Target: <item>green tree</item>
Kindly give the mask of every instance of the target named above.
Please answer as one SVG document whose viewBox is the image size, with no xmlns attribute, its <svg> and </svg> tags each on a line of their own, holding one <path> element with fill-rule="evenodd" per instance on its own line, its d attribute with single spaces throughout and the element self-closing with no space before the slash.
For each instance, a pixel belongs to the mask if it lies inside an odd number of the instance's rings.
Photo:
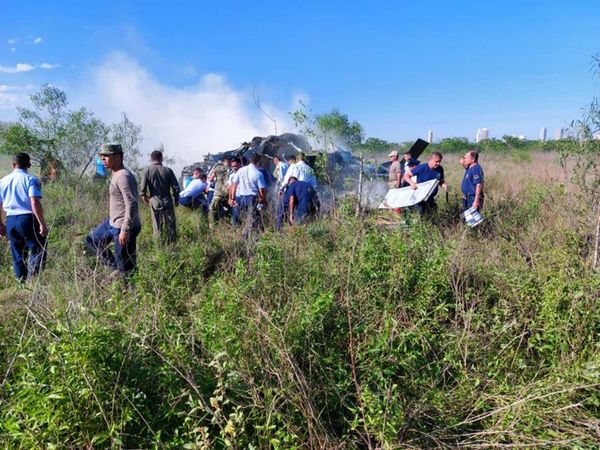
<svg viewBox="0 0 600 450">
<path fill-rule="evenodd" d="M 336 107 L 329 113 L 314 116 L 318 132 L 326 138 L 323 140 L 335 143 L 336 139 L 340 139 L 351 147 L 359 146 L 364 141 L 364 130 L 361 124 L 356 121 L 350 121 L 347 115 L 342 113 Z"/>
<path fill-rule="evenodd" d="M 68 175 L 83 175 L 92 162 L 101 143 L 108 141 L 122 143 L 128 165 L 133 168 L 137 167 L 141 151 L 139 147 L 141 139 L 141 128 L 134 124 L 124 113 L 120 122 L 107 124 L 95 116 L 93 112 L 84 107 L 76 110 L 70 110 L 66 93 L 55 86 L 44 84 L 40 91 L 30 96 L 32 108 L 18 108 L 19 121 L 0 131 L 0 150 L 4 153 L 14 153 L 18 151 L 26 151 L 43 167 L 50 161 L 55 161 L 65 168 Z"/>
<path fill-rule="evenodd" d="M 571 172 L 582 190 L 581 204 L 591 206 L 588 219 L 593 230 L 594 240 L 592 267 L 598 268 L 600 261 L 600 140 L 596 138 L 600 130 L 600 105 L 596 97 L 584 108 L 584 112 L 581 118 L 572 122 L 568 131 L 570 139 L 565 141 L 559 148 L 560 156 L 564 162 L 568 158 L 575 162 L 575 166 Z M 600 77 L 600 57 L 593 57 L 593 69 L 596 77 Z"/>
</svg>

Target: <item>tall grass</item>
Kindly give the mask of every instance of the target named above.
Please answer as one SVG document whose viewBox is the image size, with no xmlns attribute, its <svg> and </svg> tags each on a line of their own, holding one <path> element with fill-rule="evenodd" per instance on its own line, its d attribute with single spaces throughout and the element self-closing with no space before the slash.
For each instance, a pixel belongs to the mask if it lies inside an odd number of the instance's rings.
<svg viewBox="0 0 600 450">
<path fill-rule="evenodd" d="M 257 240 L 243 241 L 239 231 L 226 226 L 212 233 L 198 214 L 178 209 L 180 241 L 166 248 L 153 242 L 146 208 L 139 246 L 139 271 L 128 285 L 106 282 L 108 271 L 83 257 L 81 239 L 107 212 L 105 189 L 98 185 L 46 185 L 44 202 L 51 227 L 48 270 L 21 290 L 13 285 L 5 241 L 0 244 L 0 298 L 4 313 L 0 322 L 0 444 L 7 448 L 464 448 L 501 447 L 598 448 L 600 360 L 598 349 L 600 277 L 589 270 L 590 245 L 580 205 L 573 205 L 576 190 L 547 154 L 533 154 L 530 160 L 482 157 L 487 179 L 486 226 L 468 231 L 458 220 L 456 190 L 432 223 L 412 220 L 409 228 L 381 229 L 374 214 L 356 219 L 352 208 L 341 205 L 336 216 L 280 232 L 267 231 Z M 446 160 L 449 182 L 458 189 L 461 171 Z"/>
</svg>

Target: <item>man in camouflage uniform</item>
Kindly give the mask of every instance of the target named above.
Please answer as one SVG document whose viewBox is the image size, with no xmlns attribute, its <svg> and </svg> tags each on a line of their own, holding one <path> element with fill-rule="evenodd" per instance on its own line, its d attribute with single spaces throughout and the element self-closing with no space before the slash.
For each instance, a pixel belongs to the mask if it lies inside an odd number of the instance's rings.
<svg viewBox="0 0 600 450">
<path fill-rule="evenodd" d="M 212 227 L 220 216 L 220 212 L 223 207 L 228 208 L 228 187 L 227 183 L 229 176 L 230 159 L 226 156 L 222 162 L 217 163 L 211 170 L 208 176 L 208 182 L 210 183 L 214 182 L 215 184 L 213 197 L 209 207 L 209 223 Z"/>
</svg>

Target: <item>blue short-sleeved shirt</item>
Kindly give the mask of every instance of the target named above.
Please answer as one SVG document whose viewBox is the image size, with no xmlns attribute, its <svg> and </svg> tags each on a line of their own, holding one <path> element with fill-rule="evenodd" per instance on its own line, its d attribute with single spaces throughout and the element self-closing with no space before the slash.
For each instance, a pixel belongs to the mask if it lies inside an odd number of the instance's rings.
<svg viewBox="0 0 600 450">
<path fill-rule="evenodd" d="M 7 216 L 12 216 L 26 214 L 31 214 L 32 210 L 30 200 L 31 197 L 42 197 L 41 190 L 41 186 L 39 180 L 35 177 L 29 174 L 26 170 L 17 168 L 10 174 L 0 180 L 0 201 Z"/>
<path fill-rule="evenodd" d="M 288 187 L 288 191 L 289 197 L 293 196 L 297 198 L 298 203 L 309 201 L 313 199 L 315 195 L 315 191 L 310 183 L 302 181 L 296 181 Z"/>
<path fill-rule="evenodd" d="M 411 173 L 417 176 L 417 183 L 422 183 L 428 181 L 438 179 L 441 184 L 444 180 L 444 171 L 442 165 L 435 169 L 431 169 L 427 163 L 422 163 L 416 167 L 411 169 Z M 432 193 L 430 198 L 436 195 L 438 191 L 437 186 Z"/>
<path fill-rule="evenodd" d="M 465 196 L 470 195 L 475 195 L 477 185 L 483 183 L 484 179 L 484 175 L 483 170 L 479 164 L 475 164 L 466 170 L 462 181 L 461 188 L 462 191 Z"/>
</svg>

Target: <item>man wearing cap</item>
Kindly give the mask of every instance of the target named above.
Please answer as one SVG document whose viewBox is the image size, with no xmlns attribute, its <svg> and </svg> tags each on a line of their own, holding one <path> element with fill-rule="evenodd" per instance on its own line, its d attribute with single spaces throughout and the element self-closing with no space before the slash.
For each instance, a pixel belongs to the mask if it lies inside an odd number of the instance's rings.
<svg viewBox="0 0 600 450">
<path fill-rule="evenodd" d="M 472 208 L 480 210 L 483 205 L 483 195 L 484 175 L 483 170 L 478 163 L 478 152 L 472 150 L 467 152 L 463 158 L 463 165 L 466 169 L 461 186 L 461 189 L 463 193 L 463 206 L 464 210 Z"/>
<path fill-rule="evenodd" d="M 230 157 L 225 157 L 222 162 L 218 162 L 210 171 L 207 179 L 209 183 L 214 183 L 214 193 L 209 206 L 209 223 L 212 228 L 216 221 L 220 218 L 222 209 L 228 207 L 228 187 L 227 183 L 230 172 Z"/>
<path fill-rule="evenodd" d="M 150 204 L 153 229 L 153 233 L 155 237 L 164 236 L 167 242 L 171 243 L 176 240 L 176 220 L 174 206 L 178 206 L 180 189 L 174 172 L 169 168 L 162 165 L 163 155 L 160 150 L 156 150 L 151 153 L 151 165 L 144 173 L 140 189 L 142 198 L 146 204 Z"/>
<path fill-rule="evenodd" d="M 112 174 L 109 189 L 109 218 L 106 219 L 88 235 L 85 241 L 86 249 L 93 255 L 98 257 L 104 263 L 126 276 L 136 269 L 136 240 L 141 230 L 141 225 L 138 208 L 138 191 L 135 177 L 123 164 L 123 152 L 120 144 L 104 144 L 99 153 L 105 167 L 111 170 Z M 116 252 L 113 254 L 108 247 L 112 241 Z"/>
<path fill-rule="evenodd" d="M 401 181 L 401 165 L 399 159 L 398 160 L 399 155 L 398 151 L 394 150 L 388 155 L 391 160 L 391 163 L 389 168 L 388 177 L 388 187 L 391 189 L 395 189 L 400 187 Z"/>
<path fill-rule="evenodd" d="M 23 282 L 43 268 L 46 256 L 46 237 L 48 232 L 40 199 L 42 198 L 40 182 L 37 178 L 27 173 L 31 165 L 29 155 L 25 153 L 17 153 L 12 160 L 13 172 L 0 180 L 0 204 L 6 215 L 6 226 L 2 220 L 2 216 L 0 212 L 0 236 L 5 236 L 9 239 L 13 263 L 13 268 L 18 281 Z"/>
</svg>

